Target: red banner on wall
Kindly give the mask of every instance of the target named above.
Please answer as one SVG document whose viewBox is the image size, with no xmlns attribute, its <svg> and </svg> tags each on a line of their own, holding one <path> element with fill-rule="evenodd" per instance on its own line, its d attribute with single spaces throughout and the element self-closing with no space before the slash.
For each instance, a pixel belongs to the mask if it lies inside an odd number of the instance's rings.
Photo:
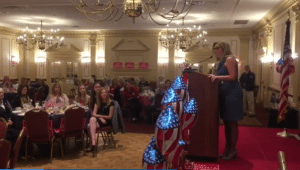
<svg viewBox="0 0 300 170">
<path fill-rule="evenodd" d="M 149 65 L 148 62 L 140 62 L 139 65 L 139 69 L 149 69 Z"/>
<path fill-rule="evenodd" d="M 134 69 L 134 63 L 132 62 L 126 62 L 125 64 L 125 68 L 130 69 Z"/>
<path fill-rule="evenodd" d="M 122 62 L 114 62 L 113 64 L 113 68 L 116 69 L 122 69 L 123 67 Z"/>
</svg>

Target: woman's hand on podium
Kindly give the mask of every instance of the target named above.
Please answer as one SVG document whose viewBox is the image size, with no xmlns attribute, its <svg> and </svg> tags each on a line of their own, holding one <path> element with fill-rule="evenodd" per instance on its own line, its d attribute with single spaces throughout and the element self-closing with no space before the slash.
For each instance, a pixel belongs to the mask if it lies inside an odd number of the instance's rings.
<svg viewBox="0 0 300 170">
<path fill-rule="evenodd" d="M 209 74 L 209 79 L 210 77 L 212 84 L 217 78 L 217 76 L 211 74 L 210 76 Z"/>
</svg>

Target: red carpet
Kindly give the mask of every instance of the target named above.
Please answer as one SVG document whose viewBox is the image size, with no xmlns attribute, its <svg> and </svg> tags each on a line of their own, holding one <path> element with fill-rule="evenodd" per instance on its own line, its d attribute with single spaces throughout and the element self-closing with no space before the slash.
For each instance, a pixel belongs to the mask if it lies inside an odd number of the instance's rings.
<svg viewBox="0 0 300 170">
<path fill-rule="evenodd" d="M 279 151 L 284 151 L 288 170 L 300 170 L 300 141 L 294 138 L 281 138 L 276 136 L 277 132 L 282 132 L 282 129 L 257 128 L 255 127 L 239 127 L 239 140 L 237 145 L 238 153 L 238 158 L 234 160 L 230 161 L 226 161 L 219 158 L 218 162 L 214 164 L 219 165 L 219 170 L 277 170 L 279 166 L 278 165 L 278 159 L 277 155 Z M 224 126 L 220 126 L 219 141 L 219 153 L 223 152 L 225 145 Z M 292 130 L 288 132 L 300 134 L 300 130 Z"/>
</svg>

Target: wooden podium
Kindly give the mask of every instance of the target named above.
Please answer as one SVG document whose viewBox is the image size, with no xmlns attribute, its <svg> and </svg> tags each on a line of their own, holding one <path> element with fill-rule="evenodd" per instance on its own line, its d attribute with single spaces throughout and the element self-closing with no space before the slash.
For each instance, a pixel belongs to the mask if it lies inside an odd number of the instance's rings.
<svg viewBox="0 0 300 170">
<path fill-rule="evenodd" d="M 190 133 L 190 144 L 186 145 L 187 155 L 186 153 L 187 158 L 195 159 L 199 160 L 210 160 L 217 161 L 218 157 L 218 149 L 219 127 L 219 104 L 218 102 L 219 84 L 218 80 L 213 83 L 207 75 L 187 70 L 182 73 L 189 75 L 188 76 L 188 89 L 190 98 L 195 98 L 198 105 L 198 109 L 199 111 L 195 125 L 191 128 Z"/>
</svg>

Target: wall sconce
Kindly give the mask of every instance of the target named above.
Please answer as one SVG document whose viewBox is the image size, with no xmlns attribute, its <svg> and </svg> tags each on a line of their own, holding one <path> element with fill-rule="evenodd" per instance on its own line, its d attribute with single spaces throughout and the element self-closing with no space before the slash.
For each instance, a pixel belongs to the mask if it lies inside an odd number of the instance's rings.
<svg viewBox="0 0 300 170">
<path fill-rule="evenodd" d="M 81 59 L 81 63 L 83 63 L 87 64 L 91 62 L 91 60 L 89 56 L 83 56 Z"/>
<path fill-rule="evenodd" d="M 265 56 L 260 59 L 262 63 L 270 63 L 274 61 L 274 53 L 270 53 L 270 54 Z"/>
<path fill-rule="evenodd" d="M 177 58 L 175 58 L 174 63 L 177 64 L 181 64 L 185 62 L 185 58 L 179 57 Z"/>
<path fill-rule="evenodd" d="M 292 53 L 292 57 L 293 59 L 297 59 L 298 57 L 298 53 Z"/>
<path fill-rule="evenodd" d="M 47 59 L 46 54 L 46 52 L 40 50 L 35 58 L 35 63 L 42 63 L 40 64 L 45 63 L 46 63 L 46 57 Z"/>
<path fill-rule="evenodd" d="M 11 57 L 11 61 L 13 65 L 13 66 L 18 64 L 19 62 L 19 57 L 15 56 L 17 55 L 12 55 Z"/>
<path fill-rule="evenodd" d="M 105 57 L 101 56 L 98 56 L 96 59 L 96 65 L 100 66 L 101 67 L 104 65 L 105 61 Z"/>
</svg>

